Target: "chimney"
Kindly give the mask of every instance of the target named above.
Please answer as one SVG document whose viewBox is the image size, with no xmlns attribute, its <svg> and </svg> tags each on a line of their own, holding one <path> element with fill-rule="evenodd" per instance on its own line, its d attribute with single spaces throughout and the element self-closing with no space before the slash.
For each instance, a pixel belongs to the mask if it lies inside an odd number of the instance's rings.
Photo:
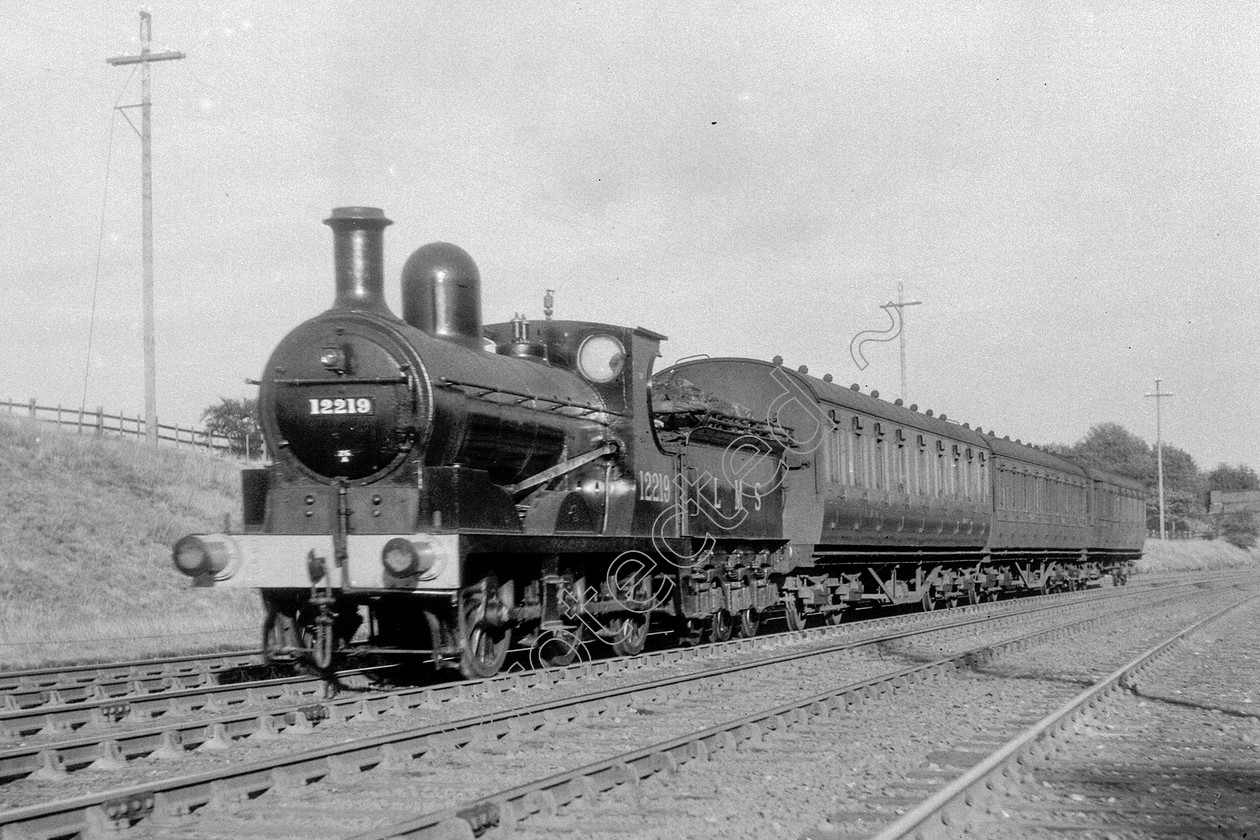
<svg viewBox="0 0 1260 840">
<path fill-rule="evenodd" d="M 380 208 L 352 206 L 333 208 L 330 218 L 324 220 L 334 231 L 334 255 L 336 294 L 333 308 L 341 308 L 372 311 L 383 314 L 391 314 L 383 296 L 383 229 L 392 223 Z"/>
</svg>

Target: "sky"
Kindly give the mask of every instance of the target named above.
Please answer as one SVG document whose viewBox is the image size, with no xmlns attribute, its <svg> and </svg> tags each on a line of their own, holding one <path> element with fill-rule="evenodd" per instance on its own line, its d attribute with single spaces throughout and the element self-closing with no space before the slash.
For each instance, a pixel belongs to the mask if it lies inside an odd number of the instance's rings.
<svg viewBox="0 0 1260 840">
<path fill-rule="evenodd" d="M 901 390 L 897 341 L 863 345 L 864 368 L 849 350 L 855 334 L 889 327 L 885 305 L 904 287 L 906 310 L 907 401 L 1031 443 L 1075 443 L 1096 423 L 1114 421 L 1155 442 L 1154 380 L 1163 380 L 1162 440 L 1187 450 L 1205 471 L 1223 461 L 1260 467 L 1260 353 L 1254 339 L 1260 306 L 1260 6 L 1252 2 L 622 2 L 293 2 L 153 2 L 153 50 L 182 50 L 187 58 L 152 65 L 152 136 L 158 417 L 191 424 L 218 398 L 249 396 L 270 351 L 287 331 L 333 302 L 330 208 L 345 205 L 381 206 L 394 223 L 385 233 L 386 297 L 399 312 L 398 272 L 412 250 L 434 239 L 460 244 L 480 265 L 485 322 L 541 316 L 544 290 L 555 289 L 556 317 L 642 326 L 669 336 L 659 367 L 689 355 L 775 357 L 894 398 Z M 139 7 L 133 3 L 0 0 L 0 41 L 5 63 L 0 243 L 7 258 L 0 397 L 143 414 L 140 140 L 116 107 L 140 102 L 140 74 L 104 59 L 139 52 Z"/>
</svg>

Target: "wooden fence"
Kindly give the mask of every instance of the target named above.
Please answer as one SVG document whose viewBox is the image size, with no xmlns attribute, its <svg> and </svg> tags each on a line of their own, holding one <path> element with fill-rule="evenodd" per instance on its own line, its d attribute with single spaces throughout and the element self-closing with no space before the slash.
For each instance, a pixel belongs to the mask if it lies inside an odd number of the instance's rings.
<svg viewBox="0 0 1260 840">
<path fill-rule="evenodd" d="M 76 408 L 41 406 L 33 399 L 23 402 L 11 400 L 0 401 L 0 414 L 73 428 L 80 434 L 108 435 L 144 438 L 146 424 L 143 417 L 107 414 L 100 406 L 94 411 L 87 411 Z M 242 455 L 250 451 L 250 444 L 257 446 L 256 441 L 233 439 L 197 428 L 159 423 L 157 427 L 159 444 L 198 447 L 220 452 Z"/>
</svg>

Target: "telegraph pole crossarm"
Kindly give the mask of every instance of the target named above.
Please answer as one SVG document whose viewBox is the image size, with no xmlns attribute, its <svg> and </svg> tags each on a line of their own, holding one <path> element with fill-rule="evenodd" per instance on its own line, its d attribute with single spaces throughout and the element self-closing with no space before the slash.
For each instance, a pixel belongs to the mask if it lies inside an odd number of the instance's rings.
<svg viewBox="0 0 1260 840">
<path fill-rule="evenodd" d="M 907 398 L 906 332 L 905 327 L 905 307 L 922 304 L 919 300 L 908 301 L 904 299 L 904 283 L 899 280 L 898 289 L 898 300 L 894 302 L 890 301 L 881 308 L 896 308 L 900 314 L 898 335 L 899 341 L 900 367 L 901 382 L 900 397 L 904 402 Z"/>
<path fill-rule="evenodd" d="M 1161 390 L 1161 379 L 1156 378 L 1155 383 L 1155 391 L 1144 395 L 1147 398 L 1152 398 L 1156 399 L 1157 415 L 1157 467 L 1159 522 L 1159 536 L 1160 540 L 1165 540 L 1165 511 L 1162 454 L 1162 438 L 1161 419 L 1162 399 L 1174 395 Z"/>
<path fill-rule="evenodd" d="M 107 63 L 114 66 L 140 64 L 142 83 L 142 127 L 140 133 L 142 148 L 142 233 L 144 353 L 145 373 L 145 407 L 146 441 L 156 446 L 158 433 L 156 406 L 156 372 L 153 288 L 151 143 L 151 87 L 149 66 L 152 62 L 183 59 L 185 54 L 177 51 L 151 52 L 151 14 L 146 11 L 140 11 L 140 30 L 141 52 L 139 56 L 120 56 L 106 59 Z"/>
</svg>

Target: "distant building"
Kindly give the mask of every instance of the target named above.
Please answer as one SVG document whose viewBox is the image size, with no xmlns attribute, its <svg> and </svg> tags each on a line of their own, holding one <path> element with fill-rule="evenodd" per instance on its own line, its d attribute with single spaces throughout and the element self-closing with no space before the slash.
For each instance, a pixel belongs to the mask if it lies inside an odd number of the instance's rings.
<svg viewBox="0 0 1260 840">
<path fill-rule="evenodd" d="M 1216 515 L 1246 511 L 1250 511 L 1260 517 L 1260 490 L 1234 491 L 1211 490 L 1209 501 L 1209 514 Z"/>
</svg>

